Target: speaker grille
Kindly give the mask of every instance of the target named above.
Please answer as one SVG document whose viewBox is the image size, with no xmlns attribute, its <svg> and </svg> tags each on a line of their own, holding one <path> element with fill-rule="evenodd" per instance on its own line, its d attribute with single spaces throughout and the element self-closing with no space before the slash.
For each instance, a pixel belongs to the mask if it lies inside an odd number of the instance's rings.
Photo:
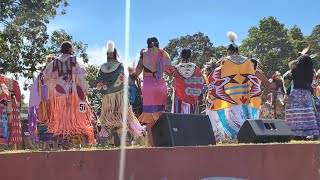
<svg viewBox="0 0 320 180">
<path fill-rule="evenodd" d="M 293 138 L 294 134 L 291 130 L 290 128 L 284 120 L 247 120 L 240 129 L 237 138 L 239 143 L 259 143 L 280 142 L 288 142 Z"/>
<path fill-rule="evenodd" d="M 176 146 L 193 146 L 204 145 L 215 144 L 215 140 L 210 120 L 207 115 L 192 115 L 182 114 L 164 113 L 155 124 L 152 128 L 152 132 L 155 146 L 167 147 Z"/>
</svg>

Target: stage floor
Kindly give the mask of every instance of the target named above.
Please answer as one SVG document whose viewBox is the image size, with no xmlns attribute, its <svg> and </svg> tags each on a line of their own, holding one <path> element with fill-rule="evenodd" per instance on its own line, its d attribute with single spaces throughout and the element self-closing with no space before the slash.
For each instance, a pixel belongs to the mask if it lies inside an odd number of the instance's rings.
<svg viewBox="0 0 320 180">
<path fill-rule="evenodd" d="M 130 147 L 126 149 L 125 180 L 183 180 L 222 179 L 216 177 L 226 177 L 223 179 L 238 178 L 249 180 L 316 180 L 320 179 L 320 141 L 309 142 L 295 142 L 283 144 L 270 144 L 244 145 L 232 144 L 228 145 L 224 144 L 215 146 L 197 147 L 152 148 L 134 148 Z M 78 150 L 41 152 L 19 151 L 0 152 L 0 179 L 7 180 L 107 180 L 118 179 L 120 151 L 119 149 L 84 149 Z"/>
</svg>

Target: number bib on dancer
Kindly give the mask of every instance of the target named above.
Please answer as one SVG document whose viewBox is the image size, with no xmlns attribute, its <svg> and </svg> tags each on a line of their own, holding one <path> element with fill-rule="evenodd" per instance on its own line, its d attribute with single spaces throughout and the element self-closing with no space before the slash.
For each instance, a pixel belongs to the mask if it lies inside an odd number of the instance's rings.
<svg viewBox="0 0 320 180">
<path fill-rule="evenodd" d="M 81 113 L 85 113 L 86 111 L 86 103 L 82 101 L 80 101 L 79 106 L 79 110 Z"/>
</svg>

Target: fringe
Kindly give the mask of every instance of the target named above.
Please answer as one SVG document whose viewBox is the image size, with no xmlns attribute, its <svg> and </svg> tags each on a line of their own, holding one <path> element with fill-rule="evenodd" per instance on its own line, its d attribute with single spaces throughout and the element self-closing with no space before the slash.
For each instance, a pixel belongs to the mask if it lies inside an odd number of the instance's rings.
<svg viewBox="0 0 320 180">
<path fill-rule="evenodd" d="M 101 124 L 103 127 L 107 127 L 110 130 L 114 128 L 118 128 L 121 129 L 122 127 L 122 116 L 123 106 L 124 108 L 123 100 L 124 92 L 122 91 L 111 94 L 107 94 L 103 96 L 101 111 Z"/>
<path fill-rule="evenodd" d="M 62 135 L 63 137 L 72 136 L 77 136 L 86 135 L 90 144 L 95 143 L 93 126 L 90 121 L 91 111 L 89 104 L 85 102 L 86 112 L 80 112 L 80 105 L 79 107 L 80 102 L 77 93 L 72 93 L 71 95 L 65 96 L 51 96 L 48 102 L 49 107 L 50 111 L 48 115 L 48 119 L 46 123 L 48 126 L 48 132 L 53 134 L 54 136 L 58 136 Z"/>
<path fill-rule="evenodd" d="M 29 138 L 33 141 L 37 141 L 37 124 L 39 123 L 38 118 L 39 120 L 38 115 L 38 108 L 35 106 L 31 107 L 30 106 L 28 113 L 28 126 Z"/>
<path fill-rule="evenodd" d="M 159 118 L 163 113 L 163 112 L 148 113 L 144 112 L 138 117 L 140 118 L 138 118 L 141 123 L 150 124 L 154 124 Z"/>
<path fill-rule="evenodd" d="M 143 129 L 144 129 L 139 122 L 132 110 L 132 106 L 129 106 L 128 109 L 128 118 L 127 116 L 128 125 L 130 133 L 134 135 L 135 136 L 142 136 Z"/>
</svg>

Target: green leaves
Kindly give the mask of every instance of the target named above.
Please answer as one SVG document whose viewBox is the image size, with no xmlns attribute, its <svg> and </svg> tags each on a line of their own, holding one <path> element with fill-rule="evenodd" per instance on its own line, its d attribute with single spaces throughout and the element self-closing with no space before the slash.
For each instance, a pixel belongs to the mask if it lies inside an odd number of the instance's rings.
<svg viewBox="0 0 320 180">
<path fill-rule="evenodd" d="M 0 67 L 2 67 L 8 72 L 13 73 L 18 76 L 23 76 L 30 80 L 34 78 L 34 73 L 38 71 L 37 67 L 41 68 L 43 66 L 37 66 L 45 63 L 45 57 L 50 54 L 59 55 L 60 53 L 60 46 L 63 41 L 71 41 L 74 46 L 74 54 L 82 58 L 85 63 L 88 63 L 87 45 L 80 41 L 74 41 L 71 35 L 67 34 L 64 30 L 60 30 L 54 31 L 50 37 L 47 31 L 47 24 L 57 15 L 66 13 L 65 7 L 69 5 L 68 0 L 2 0 L 0 6 L 0 23 L 2 23 L 3 29 L 0 29 Z M 26 82 L 24 87 L 28 87 L 28 82 Z"/>
<path fill-rule="evenodd" d="M 246 56 L 253 54 L 257 56 L 261 61 L 264 67 L 264 71 L 267 77 L 272 77 L 271 76 L 275 71 L 279 71 L 283 73 L 288 70 L 288 63 L 289 61 L 297 58 L 299 52 L 311 42 L 308 37 L 304 37 L 300 28 L 296 26 L 288 30 L 285 25 L 281 23 L 274 17 L 268 17 L 262 19 L 257 27 L 251 27 L 248 32 L 249 32 L 248 38 L 244 39 L 240 48 L 240 53 Z M 310 46 L 315 48 L 318 47 L 319 49 L 319 45 L 314 44 Z M 311 48 L 308 53 L 312 53 L 314 50 Z M 315 63 L 315 67 L 318 68 L 317 62 Z"/>
<path fill-rule="evenodd" d="M 57 15 L 58 11 L 63 11 L 68 4 L 66 0 L 45 0 L 47 1 L 39 0 L 2 0 L 0 6 L 0 21 L 3 27 L 0 31 L 0 66 L 6 69 L 6 71 L 13 73 L 17 73 L 28 78 L 33 78 L 33 74 L 37 69 L 35 68 L 37 64 L 44 62 L 44 59 L 48 52 L 46 47 L 48 43 L 49 37 L 47 33 L 47 25 L 51 19 L 52 19 Z"/>
<path fill-rule="evenodd" d="M 204 35 L 204 33 L 199 32 L 199 33 L 192 35 L 182 36 L 179 38 L 171 39 L 168 44 L 164 49 L 168 52 L 173 61 L 177 64 L 179 60 L 180 52 L 185 48 L 190 48 L 192 52 L 191 61 L 195 63 L 201 68 L 203 67 L 206 62 L 210 60 L 211 57 L 215 56 L 215 51 L 209 38 L 209 37 Z"/>
<path fill-rule="evenodd" d="M 95 91 L 94 81 L 99 70 L 97 66 L 91 65 L 90 65 L 86 68 L 87 74 L 87 80 L 89 83 L 89 88 L 88 95 L 87 95 L 91 108 L 92 106 L 96 114 L 99 115 L 101 110 L 102 100 L 102 94 Z"/>
</svg>

